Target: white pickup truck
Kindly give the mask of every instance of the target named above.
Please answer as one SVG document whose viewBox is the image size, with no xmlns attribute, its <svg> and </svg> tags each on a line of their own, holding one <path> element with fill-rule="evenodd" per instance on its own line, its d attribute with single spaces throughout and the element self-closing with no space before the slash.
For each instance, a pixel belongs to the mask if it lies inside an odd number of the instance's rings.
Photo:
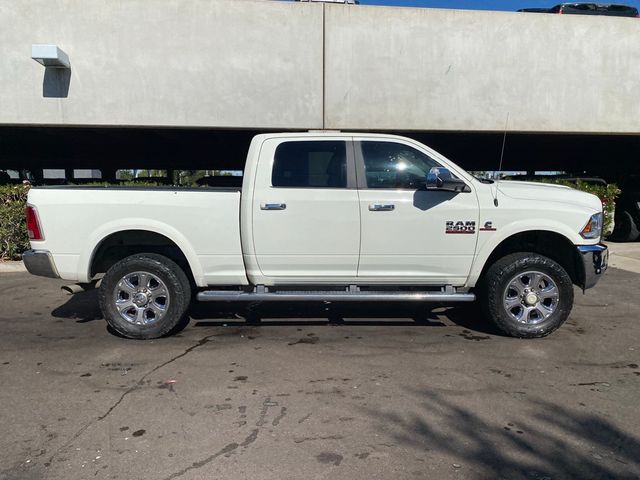
<svg viewBox="0 0 640 480">
<path fill-rule="evenodd" d="M 191 300 L 223 302 L 304 301 L 415 301 L 443 303 L 480 301 L 486 315 L 506 335 L 532 338 L 549 334 L 567 319 L 574 300 L 573 284 L 583 289 L 593 287 L 607 266 L 608 248 L 600 243 L 603 217 L 599 198 L 564 186 L 479 180 L 433 150 L 413 140 L 391 135 L 325 132 L 261 134 L 252 140 L 246 161 L 242 189 L 111 187 L 33 187 L 28 196 L 27 219 L 32 249 L 24 253 L 25 266 L 33 274 L 89 284 L 101 277 L 99 299 L 104 316 L 115 331 L 130 338 L 150 339 L 169 334 L 185 320 Z"/>
</svg>

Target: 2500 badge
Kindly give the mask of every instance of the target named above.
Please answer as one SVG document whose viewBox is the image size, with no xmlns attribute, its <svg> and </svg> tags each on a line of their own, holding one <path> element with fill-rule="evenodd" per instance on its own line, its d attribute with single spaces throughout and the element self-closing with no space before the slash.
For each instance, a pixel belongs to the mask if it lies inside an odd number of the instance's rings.
<svg viewBox="0 0 640 480">
<path fill-rule="evenodd" d="M 475 221 L 448 221 L 447 220 L 445 234 L 474 234 L 476 230 L 476 225 Z M 493 226 L 493 221 L 485 221 L 484 226 L 479 229 L 481 231 L 494 231 L 498 230 Z"/>
<path fill-rule="evenodd" d="M 476 230 L 476 221 L 446 221 L 446 225 L 445 234 L 474 234 Z"/>
</svg>

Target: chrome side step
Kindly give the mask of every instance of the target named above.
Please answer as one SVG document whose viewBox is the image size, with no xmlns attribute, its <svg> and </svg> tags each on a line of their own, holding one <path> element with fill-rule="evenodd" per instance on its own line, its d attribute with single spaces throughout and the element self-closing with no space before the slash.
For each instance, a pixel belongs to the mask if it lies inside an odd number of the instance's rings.
<svg viewBox="0 0 640 480">
<path fill-rule="evenodd" d="M 274 301 L 320 301 L 324 302 L 377 301 L 397 301 L 401 302 L 414 301 L 446 303 L 444 302 L 473 302 L 476 298 L 474 293 L 459 293 L 451 286 L 444 287 L 439 291 L 377 291 L 361 290 L 356 286 L 347 287 L 344 291 L 338 290 L 321 291 L 315 290 L 279 290 L 270 291 L 267 287 L 259 285 L 252 291 L 216 290 L 201 291 L 197 295 L 197 300 L 204 302 L 226 301 L 251 302 Z"/>
</svg>

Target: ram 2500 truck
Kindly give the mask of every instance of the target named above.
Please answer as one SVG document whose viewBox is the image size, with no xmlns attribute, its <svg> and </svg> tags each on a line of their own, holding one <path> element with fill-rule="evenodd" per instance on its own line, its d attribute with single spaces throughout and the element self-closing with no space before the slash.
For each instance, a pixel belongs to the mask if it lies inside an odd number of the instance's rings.
<svg viewBox="0 0 640 480">
<path fill-rule="evenodd" d="M 56 187 L 32 188 L 28 197 L 27 218 L 32 250 L 23 253 L 25 265 L 32 274 L 63 279 L 86 284 L 100 278 L 99 299 L 102 312 L 113 329 L 126 337 L 148 339 L 172 333 L 186 317 L 191 300 L 223 302 L 304 301 L 414 301 L 443 303 L 480 301 L 487 317 L 505 334 L 517 337 L 541 337 L 557 329 L 571 313 L 575 284 L 583 290 L 593 287 L 607 267 L 608 248 L 601 244 L 602 206 L 598 197 L 561 186 L 479 180 L 433 150 L 413 140 L 397 136 L 353 133 L 312 132 L 257 135 L 250 144 L 241 189 L 192 188 Z"/>
</svg>

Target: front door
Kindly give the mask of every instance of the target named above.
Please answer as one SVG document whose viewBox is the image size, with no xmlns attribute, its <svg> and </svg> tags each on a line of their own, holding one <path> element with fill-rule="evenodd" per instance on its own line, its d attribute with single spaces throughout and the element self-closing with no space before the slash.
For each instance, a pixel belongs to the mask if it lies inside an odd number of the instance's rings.
<svg viewBox="0 0 640 480">
<path fill-rule="evenodd" d="M 432 167 L 442 166 L 433 156 L 408 142 L 370 138 L 363 138 L 355 142 L 361 217 L 361 253 L 358 272 L 359 282 L 421 284 L 463 284 L 468 276 L 475 252 L 479 214 L 478 202 L 473 186 L 469 181 L 471 192 L 457 193 L 424 189 L 424 182 L 427 174 Z"/>
<path fill-rule="evenodd" d="M 253 240 L 257 263 L 263 276 L 277 278 L 279 282 L 292 281 L 327 282 L 333 280 L 339 281 L 356 277 L 360 242 L 360 216 L 357 189 L 355 183 L 355 167 L 352 142 L 350 137 L 339 136 L 335 137 L 321 136 L 315 137 L 273 138 L 263 142 L 255 183 L 253 202 Z"/>
</svg>

